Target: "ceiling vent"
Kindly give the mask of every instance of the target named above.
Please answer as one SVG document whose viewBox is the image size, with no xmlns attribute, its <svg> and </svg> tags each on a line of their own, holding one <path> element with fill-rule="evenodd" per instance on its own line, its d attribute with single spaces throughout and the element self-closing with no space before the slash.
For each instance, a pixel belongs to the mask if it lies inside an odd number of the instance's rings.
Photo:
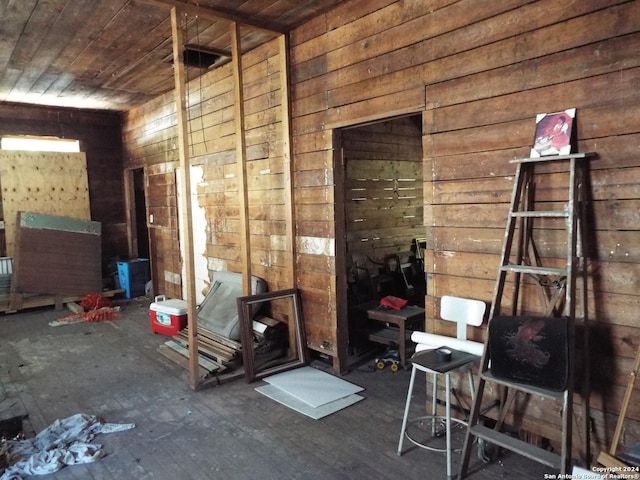
<svg viewBox="0 0 640 480">
<path fill-rule="evenodd" d="M 221 54 L 202 47 L 197 47 L 189 45 L 185 45 L 183 56 L 183 61 L 186 66 L 203 69 L 210 69 L 222 58 Z"/>
</svg>

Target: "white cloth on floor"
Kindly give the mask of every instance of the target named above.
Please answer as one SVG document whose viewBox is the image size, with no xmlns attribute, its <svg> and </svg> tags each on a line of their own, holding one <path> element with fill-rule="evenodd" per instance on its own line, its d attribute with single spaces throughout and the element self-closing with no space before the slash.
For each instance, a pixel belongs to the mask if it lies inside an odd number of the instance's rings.
<svg viewBox="0 0 640 480">
<path fill-rule="evenodd" d="M 90 443 L 97 434 L 119 432 L 134 428 L 136 424 L 122 424 L 104 423 L 97 417 L 84 414 L 77 414 L 67 418 L 53 422 L 50 426 L 31 439 L 10 441 L 5 442 L 3 449 L 7 456 L 9 466 L 5 471 L 0 480 L 21 480 L 24 475 L 42 475 L 55 472 L 67 465 L 90 463 L 102 458 L 105 454 L 101 445 Z"/>
</svg>

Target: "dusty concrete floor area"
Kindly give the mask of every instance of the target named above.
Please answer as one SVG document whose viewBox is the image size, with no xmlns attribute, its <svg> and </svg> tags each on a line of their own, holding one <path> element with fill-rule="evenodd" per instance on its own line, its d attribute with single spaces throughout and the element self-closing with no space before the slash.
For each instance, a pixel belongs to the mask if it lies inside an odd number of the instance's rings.
<svg viewBox="0 0 640 480">
<path fill-rule="evenodd" d="M 42 478 L 61 479 L 306 479 L 445 479 L 445 455 L 407 446 L 402 457 L 395 454 L 410 372 L 373 371 L 372 362 L 366 363 L 344 376 L 346 380 L 363 387 L 363 401 L 320 420 L 314 420 L 278 404 L 255 391 L 262 381 L 247 384 L 243 379 L 195 392 L 189 388 L 187 372 L 157 352 L 157 347 L 167 338 L 152 333 L 149 324 L 148 309 L 151 299 L 143 298 L 121 302 L 123 309 L 118 320 L 51 327 L 48 323 L 70 313 L 46 308 L 0 316 L 0 379 L 3 404 L 24 409 L 28 415 L 25 427 L 27 434 L 41 431 L 57 419 L 80 413 L 99 416 L 108 422 L 137 424 L 133 430 L 97 436 L 95 442 L 104 445 L 107 456 L 92 464 L 71 466 Z M 471 479 L 517 478 L 538 480 L 544 478 L 545 468 L 516 455 L 507 454 L 499 461 L 485 465 L 474 454 Z M 424 384 L 418 381 L 412 415 L 419 416 L 424 409 Z M 454 469 L 457 474 L 458 459 L 456 455 Z"/>
</svg>

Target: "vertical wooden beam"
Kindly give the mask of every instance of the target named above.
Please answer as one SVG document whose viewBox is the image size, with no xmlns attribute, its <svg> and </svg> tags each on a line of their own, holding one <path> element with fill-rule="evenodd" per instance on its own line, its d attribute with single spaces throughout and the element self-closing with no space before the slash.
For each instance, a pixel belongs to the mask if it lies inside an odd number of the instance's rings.
<svg viewBox="0 0 640 480">
<path fill-rule="evenodd" d="M 285 213 L 286 230 L 285 249 L 286 280 L 290 288 L 297 288 L 297 282 L 295 230 L 293 176 L 293 170 L 291 148 L 291 116 L 289 82 L 289 62 L 288 39 L 287 34 L 283 34 L 278 38 L 279 58 L 280 84 L 282 127 L 282 145 Z M 292 306 L 288 313 L 290 321 L 289 336 L 289 343 L 293 355 L 303 356 L 303 352 L 297 352 L 297 333 L 295 328 L 291 328 L 295 313 Z M 298 320 L 303 322 L 303 316 Z"/>
<path fill-rule="evenodd" d="M 286 255 L 287 278 L 290 288 L 296 288 L 297 281 L 295 232 L 294 193 L 293 178 L 294 174 L 292 161 L 291 142 L 291 115 L 289 81 L 289 63 L 288 40 L 287 34 L 283 34 L 278 39 L 280 67 L 280 86 L 282 117 L 282 143 L 284 186 L 284 196 L 286 220 Z"/>
<path fill-rule="evenodd" d="M 338 129 L 332 130 L 334 190 L 335 246 L 336 306 L 337 328 L 336 335 L 336 355 L 333 359 L 333 369 L 336 374 L 343 374 L 347 369 L 348 347 L 349 340 L 348 317 L 348 300 L 347 296 L 348 286 L 347 282 L 346 251 L 347 247 L 346 242 L 345 184 L 346 168 L 342 140 L 342 131 Z"/>
<path fill-rule="evenodd" d="M 238 183 L 240 208 L 240 226 L 243 284 L 243 292 L 245 296 L 251 294 L 251 282 L 250 235 L 248 217 L 248 195 L 246 165 L 246 153 L 243 86 L 242 65 L 239 25 L 235 22 L 230 25 L 232 56 L 232 66 L 234 81 L 234 105 L 236 148 L 236 160 L 239 179 Z"/>
<path fill-rule="evenodd" d="M 138 256 L 137 235 L 136 222 L 137 222 L 135 206 L 134 169 L 126 169 L 124 172 L 124 183 L 125 205 L 126 222 L 128 243 L 128 258 L 134 258 Z"/>
<path fill-rule="evenodd" d="M 171 10 L 175 91 L 180 171 L 182 211 L 184 231 L 184 247 L 186 274 L 186 285 L 188 313 L 189 377 L 189 382 L 192 389 L 197 389 L 199 382 L 196 297 L 194 277 L 195 268 L 194 259 L 193 228 L 192 224 L 190 168 L 188 142 L 188 124 L 185 82 L 185 69 L 183 61 L 184 42 L 182 32 L 180 28 L 177 10 L 174 6 Z"/>
</svg>

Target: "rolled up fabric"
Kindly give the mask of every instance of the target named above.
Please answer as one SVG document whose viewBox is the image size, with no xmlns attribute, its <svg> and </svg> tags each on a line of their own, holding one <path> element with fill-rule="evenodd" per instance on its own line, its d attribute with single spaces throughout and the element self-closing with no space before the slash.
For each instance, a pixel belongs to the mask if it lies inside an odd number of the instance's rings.
<svg viewBox="0 0 640 480">
<path fill-rule="evenodd" d="M 411 340 L 416 343 L 416 352 L 425 350 L 434 349 L 445 346 L 461 351 L 480 356 L 482 355 L 484 348 L 484 344 L 482 343 L 469 340 L 464 340 L 453 337 L 428 333 L 420 331 L 414 331 L 411 336 Z"/>
</svg>

